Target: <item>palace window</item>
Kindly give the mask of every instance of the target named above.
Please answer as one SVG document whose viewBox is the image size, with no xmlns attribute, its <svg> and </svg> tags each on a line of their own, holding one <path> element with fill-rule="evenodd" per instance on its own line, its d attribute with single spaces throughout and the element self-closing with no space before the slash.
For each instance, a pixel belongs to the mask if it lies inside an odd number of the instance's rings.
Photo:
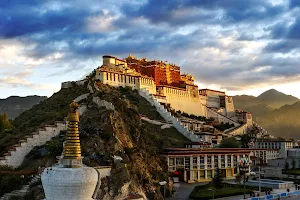
<svg viewBox="0 0 300 200">
<path fill-rule="evenodd" d="M 109 75 L 108 74 L 110 73 L 106 73 L 106 78 L 108 81 L 108 77 Z"/>
<path fill-rule="evenodd" d="M 114 82 L 116 78 L 116 74 L 113 74 L 114 80 Z"/>
<path fill-rule="evenodd" d="M 185 157 L 185 168 L 188 169 L 190 168 L 190 157 Z"/>
<path fill-rule="evenodd" d="M 204 156 L 200 156 L 200 168 L 203 169 L 204 169 Z"/>
<path fill-rule="evenodd" d="M 169 166 L 173 166 L 174 164 L 174 158 L 169 158 Z"/>
<path fill-rule="evenodd" d="M 207 168 L 211 168 L 211 165 L 212 159 L 210 155 L 208 156 L 207 157 Z"/>
<path fill-rule="evenodd" d="M 227 155 L 227 166 L 231 167 L 231 155 Z"/>
<path fill-rule="evenodd" d="M 218 166 L 218 162 L 219 158 L 218 160 L 218 155 L 214 155 L 214 167 L 217 168 Z"/>
<path fill-rule="evenodd" d="M 235 154 L 233 157 L 233 161 L 234 167 L 237 166 L 237 156 Z"/>
<path fill-rule="evenodd" d="M 197 165 L 197 157 L 193 157 L 193 165 Z"/>
<path fill-rule="evenodd" d="M 176 158 L 176 165 L 183 165 L 184 163 L 184 162 L 183 158 Z"/>
</svg>

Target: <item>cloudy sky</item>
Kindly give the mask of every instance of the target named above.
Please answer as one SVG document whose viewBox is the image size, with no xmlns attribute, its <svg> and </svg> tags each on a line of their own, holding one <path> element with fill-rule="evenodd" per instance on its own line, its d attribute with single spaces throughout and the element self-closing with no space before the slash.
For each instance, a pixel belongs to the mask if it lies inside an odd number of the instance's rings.
<svg viewBox="0 0 300 200">
<path fill-rule="evenodd" d="M 187 72 L 195 75 L 197 84 L 202 88 L 221 89 L 231 95 L 240 94 L 246 94 L 257 95 L 266 90 L 271 88 L 300 97 L 300 0 L 195 0 L 96 0 L 67 0 L 61 1 L 39 0 L 0 0 L 0 98 L 16 95 L 24 96 L 33 94 L 50 96 L 54 92 L 59 90 L 61 82 L 80 79 L 102 63 L 102 54 L 109 54 L 122 58 L 126 58 L 130 52 L 137 57 L 146 57 L 150 59 L 164 60 L 181 65 L 181 72 Z"/>
</svg>

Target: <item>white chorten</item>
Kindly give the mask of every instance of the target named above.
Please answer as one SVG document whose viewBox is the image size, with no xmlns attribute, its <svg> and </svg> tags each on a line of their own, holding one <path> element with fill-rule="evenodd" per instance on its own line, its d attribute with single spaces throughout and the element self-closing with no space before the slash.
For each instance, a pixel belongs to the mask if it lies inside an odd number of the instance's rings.
<svg viewBox="0 0 300 200">
<path fill-rule="evenodd" d="M 78 104 L 74 102 L 70 105 L 70 109 L 68 117 L 68 128 L 66 136 L 66 142 L 64 148 L 63 156 L 61 156 L 59 163 L 51 167 L 45 169 L 42 174 L 42 182 L 46 198 L 46 200 L 91 200 L 95 190 L 98 180 L 98 175 L 97 171 L 93 168 L 85 166 L 82 163 L 79 135 L 78 126 L 79 118 L 77 108 L 78 110 Z"/>
</svg>

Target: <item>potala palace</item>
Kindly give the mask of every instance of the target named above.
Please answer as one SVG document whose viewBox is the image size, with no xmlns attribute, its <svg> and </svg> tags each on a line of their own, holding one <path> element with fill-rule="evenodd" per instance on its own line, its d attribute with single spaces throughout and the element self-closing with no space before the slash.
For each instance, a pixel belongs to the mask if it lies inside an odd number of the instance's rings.
<svg viewBox="0 0 300 200">
<path fill-rule="evenodd" d="M 184 112 L 190 115 L 201 116 L 208 118 L 213 118 L 220 122 L 233 124 L 241 129 L 235 130 L 235 133 L 245 133 L 245 130 L 252 125 L 252 114 L 244 111 L 235 110 L 232 97 L 225 94 L 225 92 L 208 89 L 199 89 L 197 85 L 194 82 L 194 76 L 180 73 L 180 67 L 166 62 L 153 60 L 154 61 L 149 61 L 145 58 L 139 59 L 131 55 L 130 55 L 125 59 L 120 59 L 113 56 L 105 55 L 104 54 L 102 66 L 97 68 L 95 78 L 99 80 L 103 83 L 118 87 L 119 86 L 123 87 L 127 86 L 141 91 L 145 91 L 152 95 L 154 99 L 164 106 L 169 106 L 172 110 Z"/>
</svg>

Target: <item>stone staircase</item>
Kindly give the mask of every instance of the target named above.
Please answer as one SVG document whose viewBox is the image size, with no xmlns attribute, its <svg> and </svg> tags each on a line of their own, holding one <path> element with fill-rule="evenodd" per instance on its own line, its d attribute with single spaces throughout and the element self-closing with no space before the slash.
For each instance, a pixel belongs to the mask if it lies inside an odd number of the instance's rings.
<svg viewBox="0 0 300 200">
<path fill-rule="evenodd" d="M 41 179 L 41 175 L 39 174 L 37 175 L 35 175 L 29 182 L 29 184 L 23 185 L 21 189 L 19 190 L 15 190 L 9 193 L 5 193 L 0 199 L 1 200 L 8 200 L 15 196 L 22 197 L 26 195 L 30 186 L 31 185 L 35 183 L 40 181 Z"/>
<path fill-rule="evenodd" d="M 139 90 L 139 94 L 144 98 L 153 106 L 155 106 L 155 107 L 157 111 L 167 122 L 172 123 L 173 127 L 174 127 L 183 135 L 190 140 L 194 142 L 199 142 L 200 140 L 200 138 L 192 132 L 191 133 L 188 129 L 181 125 L 180 120 L 177 118 L 176 118 L 169 112 L 154 98 L 152 94 L 150 94 L 148 90 L 144 89 L 140 89 L 142 90 Z"/>
<path fill-rule="evenodd" d="M 48 141 L 50 141 L 53 137 L 57 136 L 60 132 L 61 131 L 67 130 L 67 124 L 64 122 L 60 121 L 56 121 L 53 125 L 45 125 L 36 131 L 25 137 L 25 139 L 19 140 L 18 143 L 11 147 L 7 153 L 4 153 L 2 157 L 0 157 L 0 165 L 5 165 L 10 166 L 14 168 L 16 168 L 20 166 L 24 160 L 26 156 L 35 146 L 39 146 L 43 145 Z M 89 93 L 87 93 L 77 97 L 74 101 L 78 103 L 79 102 L 89 97 Z M 79 109 L 78 110 L 80 116 L 86 109 L 86 105 L 79 105 Z"/>
<path fill-rule="evenodd" d="M 31 185 L 35 183 L 40 181 L 41 179 L 41 174 L 37 174 L 39 175 L 35 175 L 29 182 L 29 185 Z"/>
<path fill-rule="evenodd" d="M 0 199 L 1 200 L 9 200 L 13 197 L 16 196 L 20 197 L 25 196 L 28 191 L 28 190 L 30 186 L 31 185 L 23 185 L 21 189 L 19 190 L 15 190 L 10 193 L 5 193 Z"/>
<path fill-rule="evenodd" d="M 3 154 L 3 157 L 0 157 L 0 165 L 6 165 L 11 166 L 14 168 L 16 168 L 20 166 L 24 160 L 25 156 L 36 146 L 40 146 L 43 145 L 54 137 L 58 135 L 61 131 L 66 130 L 66 123 L 61 121 L 57 121 L 54 125 L 46 125 L 36 131 L 25 137 L 25 139 L 19 140 L 19 142 L 12 147 L 11 147 L 7 153 Z"/>
<path fill-rule="evenodd" d="M 234 124 L 235 127 L 239 127 L 241 125 L 236 121 L 234 121 L 234 120 L 227 117 L 219 113 L 213 109 L 208 107 L 204 105 L 206 107 L 207 111 L 207 118 L 212 117 L 216 119 L 218 120 L 216 121 L 227 123 Z"/>
</svg>

